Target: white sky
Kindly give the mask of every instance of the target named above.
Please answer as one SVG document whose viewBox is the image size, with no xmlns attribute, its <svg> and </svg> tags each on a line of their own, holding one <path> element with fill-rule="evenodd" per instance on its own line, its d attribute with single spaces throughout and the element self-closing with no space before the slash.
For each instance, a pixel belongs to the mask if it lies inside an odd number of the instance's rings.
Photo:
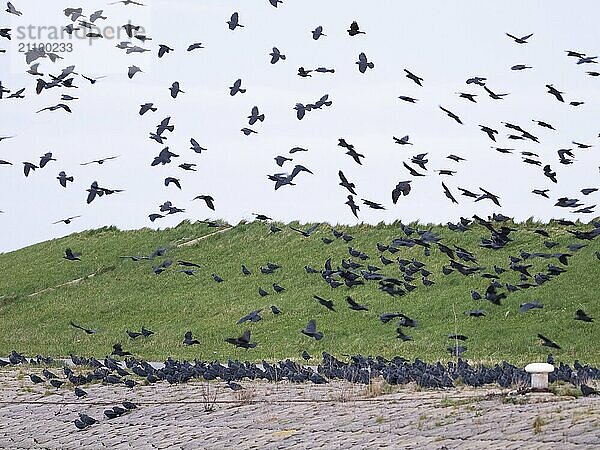
<svg viewBox="0 0 600 450">
<path fill-rule="evenodd" d="M 52 89 L 35 96 L 35 77 L 27 75 L 24 54 L 16 52 L 20 43 L 53 42 L 44 37 L 32 40 L 0 39 L 0 81 L 13 91 L 26 86 L 26 100 L 0 100 L 0 136 L 18 135 L 13 139 L 0 142 L 0 158 L 14 163 L 0 168 L 0 252 L 78 231 L 112 224 L 124 229 L 152 226 L 173 226 L 185 219 L 223 218 L 234 224 L 258 211 L 279 220 L 323 221 L 352 224 L 357 222 L 345 203 L 348 192 L 337 184 L 339 169 L 357 186 L 358 197 L 385 204 L 387 211 L 374 211 L 361 204 L 360 222 L 402 221 L 442 222 L 473 214 L 486 215 L 495 210 L 518 219 L 563 217 L 589 219 L 552 206 L 558 197 L 580 198 L 587 206 L 598 203 L 598 193 L 585 197 L 578 190 L 599 185 L 600 78 L 586 75 L 586 70 L 600 71 L 599 64 L 579 65 L 563 51 L 571 48 L 592 55 L 600 53 L 597 26 L 600 4 L 591 0 L 568 7 L 562 1 L 434 1 L 286 0 L 275 10 L 267 0 L 145 0 L 149 6 L 137 7 L 85 1 L 86 16 L 101 8 L 109 19 L 96 24 L 118 26 L 129 22 L 144 26 L 152 41 L 138 45 L 152 49 L 152 53 L 125 55 L 115 40 L 73 41 L 75 51 L 53 64 L 47 59 L 39 60 L 41 73 L 56 75 L 69 64 L 86 76 L 108 76 L 93 86 L 77 76 L 77 89 Z M 70 1 L 13 1 L 22 18 L 0 12 L 0 28 L 32 25 L 61 27 L 71 22 L 61 10 L 75 5 Z M 479 130 L 478 123 L 500 130 L 497 146 L 535 152 L 558 173 L 558 186 L 542 175 L 542 168 L 524 164 L 519 154 L 503 155 L 491 149 L 492 141 Z M 398 181 L 412 179 L 401 164 L 415 154 L 428 152 L 428 176 L 413 180 L 413 192 L 393 206 L 390 193 Z M 165 143 L 179 156 L 168 166 L 150 167 L 150 163 L 163 147 L 147 137 L 167 115 L 176 128 Z M 286 186 L 275 192 L 266 175 L 291 170 L 294 164 L 303 164 L 316 174 L 299 174 L 294 187 Z M 459 196 L 457 186 L 477 191 L 480 186 L 500 196 L 503 208 Z M 293 109 L 296 102 L 311 103 L 328 93 L 333 106 L 309 113 L 299 122 Z M 517 123 L 540 138 L 540 145 L 529 141 L 509 141 L 502 121 Z M 126 191 L 85 205 L 86 190 L 95 179 L 102 186 Z M 572 140 L 596 145 L 588 150 L 575 150 L 575 163 L 567 167 L 558 163 L 557 149 L 573 147 Z M 188 211 L 151 223 L 148 218 L 166 199 Z M 267 116 L 264 123 L 252 126 L 259 133 L 248 137 L 240 133 L 254 104 Z M 39 157 L 50 150 L 58 160 L 24 178 L 21 161 L 39 162 Z M 487 76 L 489 88 L 498 93 L 511 93 L 503 101 L 494 101 L 478 86 L 464 84 L 467 77 Z M 70 103 L 73 113 L 34 111 L 58 103 L 63 92 L 81 99 Z M 295 154 L 293 164 L 278 168 L 272 158 L 300 145 L 310 151 Z M 336 143 L 342 136 L 367 158 L 358 166 Z M 315 74 L 309 79 L 295 75 L 299 66 L 335 68 L 335 74 Z M 198 194 L 213 194 L 217 210 L 213 213 L 200 201 L 190 202 Z M 356 63 L 362 51 L 376 67 L 360 75 Z M 561 104 L 545 91 L 549 82 L 565 93 L 567 103 Z M 247 92 L 230 98 L 228 87 L 240 77 Z M 62 169 L 76 179 L 64 190 L 55 178 Z M 237 10 L 243 27 L 230 32 L 225 22 Z M 269 53 L 276 45 L 288 59 L 271 66 Z M 82 162 L 113 155 L 121 156 L 103 165 L 79 166 Z M 139 104 L 153 101 L 160 110 L 139 117 Z M 345 30 L 355 19 L 366 34 L 351 38 Z M 438 109 L 440 104 L 458 114 L 466 125 L 460 126 Z M 520 36 L 535 33 L 527 45 L 515 44 L 504 32 Z M 424 78 L 423 88 L 404 77 L 404 67 Z M 209 151 L 198 156 L 189 149 L 191 136 Z M 461 203 L 454 206 L 442 193 L 443 180 Z M 177 80 L 185 93 L 173 101 L 168 89 Z M 180 177 L 183 190 L 162 184 L 166 176 Z M 457 91 L 477 93 L 477 105 L 457 97 Z M 68 226 L 50 223 L 79 213 L 83 216 Z M 157 59 L 158 44 L 168 44 L 176 51 Z M 399 146 L 391 139 L 409 134 L 414 146 Z M 145 71 L 128 80 L 127 67 L 135 63 Z M 326 36 L 314 42 L 310 31 L 322 24 Z M 197 172 L 185 172 L 176 166 L 184 162 L 199 164 Z M 531 119 L 547 121 L 557 128 L 556 132 L 538 127 Z M 533 189 L 550 189 L 550 201 L 530 193 Z M 454 177 L 438 177 L 436 169 L 459 170 Z M 530 64 L 534 69 L 518 72 L 509 70 L 514 64 Z M 400 94 L 419 98 L 415 106 L 397 99 Z M 188 44 L 201 41 L 206 48 L 187 53 Z M 469 160 L 458 164 L 445 158 L 452 153 Z M 586 101 L 578 108 L 567 105 L 572 99 Z"/>
</svg>

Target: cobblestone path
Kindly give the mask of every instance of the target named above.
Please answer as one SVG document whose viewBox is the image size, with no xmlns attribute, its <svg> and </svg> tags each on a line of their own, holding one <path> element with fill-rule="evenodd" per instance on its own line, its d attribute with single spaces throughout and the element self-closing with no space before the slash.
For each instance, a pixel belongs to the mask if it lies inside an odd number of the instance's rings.
<svg viewBox="0 0 600 450">
<path fill-rule="evenodd" d="M 458 388 L 440 391 L 420 391 L 410 387 L 392 388 L 376 383 L 372 388 L 335 381 L 326 385 L 295 385 L 288 383 L 242 382 L 243 390 L 234 392 L 221 382 L 198 382 L 173 386 L 163 383 L 129 389 L 107 385 L 84 386 L 89 395 L 82 399 L 75 398 L 72 388 L 53 388 L 48 385 L 34 385 L 24 371 L 11 369 L 0 371 L 0 448 L 73 449 L 77 448 L 152 449 L 274 449 L 305 448 L 346 449 L 354 448 L 441 449 L 461 448 L 544 449 L 598 448 L 600 444 L 600 397 L 576 398 L 544 394 L 513 395 L 499 389 Z M 106 419 L 103 410 L 120 404 L 124 400 L 135 402 L 138 408 L 118 418 Z M 73 424 L 81 411 L 99 422 L 80 432 Z"/>
</svg>

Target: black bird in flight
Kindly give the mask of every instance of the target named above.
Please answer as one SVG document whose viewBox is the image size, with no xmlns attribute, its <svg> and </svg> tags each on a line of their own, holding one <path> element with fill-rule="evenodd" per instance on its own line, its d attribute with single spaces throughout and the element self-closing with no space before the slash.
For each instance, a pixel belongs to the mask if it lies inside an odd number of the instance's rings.
<svg viewBox="0 0 600 450">
<path fill-rule="evenodd" d="M 311 236 L 316 230 L 319 226 L 320 224 L 318 223 L 311 226 L 311 227 L 306 230 L 302 230 L 289 226 L 290 229 L 301 234 L 303 236 L 307 238 Z"/>
<path fill-rule="evenodd" d="M 87 334 L 89 335 L 96 334 L 97 332 L 97 330 L 92 329 L 88 329 L 81 326 L 75 324 L 74 322 L 70 321 L 70 325 L 75 328 L 83 331 Z"/>
<path fill-rule="evenodd" d="M 198 142 L 193 138 L 192 139 L 191 137 L 190 142 L 192 146 L 190 149 L 194 151 L 196 153 L 201 154 L 203 150 L 204 151 L 207 151 L 207 149 L 200 146 Z"/>
<path fill-rule="evenodd" d="M 138 73 L 139 73 L 143 72 L 142 69 L 137 66 L 133 65 L 128 67 L 128 78 L 131 79 Z"/>
<path fill-rule="evenodd" d="M 476 95 L 478 94 L 473 94 L 465 93 L 459 92 L 461 93 L 458 93 L 461 98 L 464 98 L 474 103 L 478 103 L 477 102 L 474 97 L 478 96 Z"/>
<path fill-rule="evenodd" d="M 511 66 L 511 70 L 515 71 L 519 71 L 533 68 L 524 64 L 519 64 Z"/>
<path fill-rule="evenodd" d="M 346 142 L 345 139 L 341 138 L 339 139 L 338 140 L 338 146 L 340 146 L 348 150 L 346 154 L 352 157 L 357 164 L 362 165 L 360 158 L 364 158 L 364 155 L 361 154 L 355 151 L 354 145 Z"/>
<path fill-rule="evenodd" d="M 363 199 L 361 199 L 365 205 L 372 209 L 381 210 L 385 210 L 385 208 L 384 206 L 380 204 L 369 200 Z"/>
<path fill-rule="evenodd" d="M 158 57 L 161 58 L 166 54 L 170 53 L 171 52 L 175 50 L 166 45 L 160 44 L 159 47 L 158 53 Z"/>
<path fill-rule="evenodd" d="M 333 303 L 333 301 L 329 300 L 327 300 L 319 296 L 315 295 L 313 295 L 313 298 L 317 300 L 319 304 L 326 307 L 327 309 L 331 311 L 335 311 Z"/>
<path fill-rule="evenodd" d="M 29 162 L 23 162 L 24 168 L 24 174 L 27 178 L 31 171 L 35 171 L 39 167 Z"/>
<path fill-rule="evenodd" d="M 105 163 L 106 161 L 118 158 L 118 156 L 110 156 L 112 157 L 107 157 L 100 159 L 84 163 L 80 164 L 81 165 L 83 166 L 96 163 L 97 164 L 101 165 Z"/>
<path fill-rule="evenodd" d="M 372 69 L 374 68 L 374 63 L 372 62 L 368 62 L 367 58 L 364 52 L 359 53 L 359 59 L 356 63 L 358 66 L 360 74 L 361 73 L 365 73 L 367 69 L 367 68 Z"/>
<path fill-rule="evenodd" d="M 238 27 L 244 27 L 244 25 L 240 24 L 239 21 L 239 16 L 238 12 L 234 12 L 231 16 L 230 20 L 226 22 L 228 25 L 229 29 L 233 31 L 234 30 Z"/>
<path fill-rule="evenodd" d="M 448 116 L 449 117 L 453 119 L 459 124 L 463 124 L 463 123 L 459 117 L 457 115 L 445 108 L 440 105 L 439 108 L 447 114 Z"/>
<path fill-rule="evenodd" d="M 7 7 L 6 12 L 17 16 L 21 16 L 22 14 L 22 12 L 18 11 L 11 2 L 7 2 Z"/>
<path fill-rule="evenodd" d="M 51 223 L 54 224 L 63 223 L 67 225 L 71 223 L 73 219 L 75 219 L 81 217 L 80 215 L 76 215 L 71 217 L 53 222 Z"/>
<path fill-rule="evenodd" d="M 352 183 L 349 182 L 342 171 L 340 170 L 338 173 L 339 177 L 341 181 L 339 185 L 347 189 L 351 194 L 356 195 L 357 195 L 355 191 L 354 190 L 356 186 Z"/>
<path fill-rule="evenodd" d="M 368 309 L 366 306 L 362 305 L 359 304 L 355 301 L 349 296 L 346 297 L 346 301 L 348 304 L 350 309 L 357 311 L 368 311 Z"/>
<path fill-rule="evenodd" d="M 494 141 L 496 141 L 496 139 L 494 135 L 498 134 L 498 131 L 489 127 L 483 125 L 479 125 L 482 131 L 487 134 L 490 139 Z"/>
<path fill-rule="evenodd" d="M 241 324 L 247 322 L 252 322 L 254 323 L 259 321 L 263 319 L 260 315 L 260 311 L 261 313 L 262 309 L 258 309 L 260 310 L 255 310 L 249 313 L 237 321 L 237 324 Z"/>
<path fill-rule="evenodd" d="M 497 100 L 502 100 L 504 96 L 510 95 L 508 93 L 500 94 L 495 93 L 492 91 L 486 86 L 484 86 L 484 90 L 488 93 L 491 98 Z"/>
<path fill-rule="evenodd" d="M 147 103 L 140 106 L 140 108 L 139 115 L 142 116 L 147 112 L 149 111 L 156 112 L 158 108 L 154 107 L 154 104 L 152 103 Z"/>
<path fill-rule="evenodd" d="M 464 161 L 467 160 L 459 156 L 451 154 L 445 158 L 450 159 L 456 162 Z"/>
<path fill-rule="evenodd" d="M 410 175 L 417 177 L 420 176 L 425 176 L 425 175 L 418 172 L 407 164 L 406 162 L 403 162 L 403 166 L 409 171 Z"/>
<path fill-rule="evenodd" d="M 403 145 L 414 145 L 408 140 L 410 139 L 408 135 L 403 136 L 405 137 L 399 138 L 393 136 L 393 139 L 396 144 Z"/>
<path fill-rule="evenodd" d="M 68 177 L 64 170 L 60 172 L 56 178 L 62 187 L 66 188 L 67 186 L 67 181 L 71 183 L 73 182 L 73 178 L 72 176 Z"/>
<path fill-rule="evenodd" d="M 366 34 L 365 32 L 361 31 L 360 30 L 358 23 L 355 21 L 353 21 L 347 31 L 350 36 L 355 36 L 361 34 Z"/>
<path fill-rule="evenodd" d="M 538 338 L 542 340 L 542 345 L 545 346 L 556 349 L 560 350 L 561 348 L 560 346 L 551 340 L 547 338 L 541 334 L 537 334 Z"/>
<path fill-rule="evenodd" d="M 206 204 L 208 208 L 214 211 L 215 209 L 214 203 L 214 199 L 212 196 L 208 195 L 198 195 L 200 196 L 196 196 L 193 200 L 197 200 L 197 199 L 205 201 Z"/>
<path fill-rule="evenodd" d="M 318 341 L 322 339 L 323 338 L 323 334 L 322 332 L 318 332 L 316 328 L 316 322 L 314 319 L 310 319 L 306 327 L 300 332 L 304 334 L 305 335 L 311 337 Z"/>
<path fill-rule="evenodd" d="M 59 109 L 62 109 L 68 113 L 72 113 L 72 111 L 69 106 L 61 103 L 58 104 L 53 106 L 50 106 L 42 109 L 36 112 L 39 113 L 45 111 L 55 111 Z"/>
<path fill-rule="evenodd" d="M 278 156 L 274 158 L 274 159 L 276 163 L 279 167 L 282 167 L 285 162 L 294 160 L 292 158 L 288 158 L 283 156 Z"/>
<path fill-rule="evenodd" d="M 273 46 L 272 51 L 269 55 L 271 56 L 271 60 L 270 63 L 275 65 L 278 61 L 282 60 L 282 61 L 286 60 L 286 55 L 282 54 L 278 48 Z"/>
<path fill-rule="evenodd" d="M 562 97 L 563 92 L 559 91 L 555 88 L 554 88 L 552 84 L 547 84 L 546 86 L 548 89 L 548 93 L 555 96 L 558 101 L 563 102 L 564 102 L 564 100 L 563 95 Z"/>
<path fill-rule="evenodd" d="M 323 32 L 323 28 L 322 26 L 318 26 L 311 32 L 314 40 L 318 40 L 321 36 L 326 36 Z"/>
<path fill-rule="evenodd" d="M 251 337 L 251 333 L 250 330 L 246 330 L 240 337 L 236 338 L 226 338 L 225 341 L 226 342 L 241 348 L 245 348 L 247 350 L 250 348 L 255 348 L 257 344 L 250 341 Z"/>
<path fill-rule="evenodd" d="M 545 122 L 532 119 L 532 121 L 536 123 L 541 127 L 547 128 L 553 130 L 555 130 L 555 128 L 551 125 Z"/>
<path fill-rule="evenodd" d="M 242 81 L 241 79 L 237 79 L 234 83 L 229 89 L 230 89 L 230 95 L 233 96 L 234 96 L 238 93 L 242 93 L 242 94 L 246 92 L 246 89 L 242 89 L 241 86 Z"/>
<path fill-rule="evenodd" d="M 399 96 L 398 98 L 404 101 L 409 103 L 413 103 L 413 104 L 417 102 L 418 100 L 418 99 L 407 96 Z"/>
<path fill-rule="evenodd" d="M 188 46 L 187 51 L 190 52 L 195 50 L 204 48 L 202 45 L 202 43 L 193 43 Z"/>
<path fill-rule="evenodd" d="M 110 355 L 114 355 L 122 357 L 125 356 L 131 355 L 131 353 L 127 351 L 123 351 L 122 346 L 120 343 L 115 343 L 113 346 L 113 350 Z"/>
<path fill-rule="evenodd" d="M 480 187 L 479 189 L 483 192 L 484 192 L 484 194 L 479 196 L 475 201 L 475 202 L 486 199 L 493 200 L 491 201 L 499 207 L 501 207 L 498 196 Z"/>
<path fill-rule="evenodd" d="M 361 210 L 360 209 L 359 206 L 355 204 L 352 194 L 347 196 L 347 201 L 344 203 L 347 204 L 349 206 L 354 216 L 358 219 L 357 211 Z"/>
<path fill-rule="evenodd" d="M 530 34 L 522 37 L 517 37 L 508 33 L 506 33 L 507 36 L 511 38 L 517 43 L 522 44 L 526 44 L 528 39 L 532 36 L 533 36 L 533 33 Z"/>
<path fill-rule="evenodd" d="M 595 320 L 594 319 L 586 314 L 583 310 L 580 309 L 576 311 L 576 313 L 575 320 L 579 320 L 585 322 L 592 322 Z"/>
<path fill-rule="evenodd" d="M 264 122 L 265 118 L 265 114 L 260 114 L 257 106 L 253 106 L 252 110 L 251 111 L 251 115 L 247 117 L 249 120 L 249 125 L 254 125 L 257 121 Z"/>
<path fill-rule="evenodd" d="M 442 181 L 442 188 L 443 186 L 445 196 L 452 201 L 452 203 L 458 204 L 458 202 L 454 197 L 446 185 Z"/>
<path fill-rule="evenodd" d="M 405 74 L 406 72 L 406 77 L 410 79 L 416 83 L 418 85 L 422 87 L 423 78 L 417 76 L 406 69 L 404 69 Z"/>
<path fill-rule="evenodd" d="M 181 191 L 181 187 L 180 180 L 173 177 L 168 177 L 164 179 L 164 184 L 167 188 L 171 183 L 173 184 L 179 188 Z"/>
<path fill-rule="evenodd" d="M 392 200 L 394 204 L 396 204 L 401 195 L 406 196 L 410 193 L 411 189 L 411 184 L 410 186 L 411 181 L 400 181 L 396 186 L 392 192 Z"/>
<path fill-rule="evenodd" d="M 186 92 L 182 90 L 181 91 L 179 82 L 173 82 L 172 86 L 169 88 L 170 92 L 172 98 L 176 99 L 179 93 L 184 93 Z"/>
</svg>

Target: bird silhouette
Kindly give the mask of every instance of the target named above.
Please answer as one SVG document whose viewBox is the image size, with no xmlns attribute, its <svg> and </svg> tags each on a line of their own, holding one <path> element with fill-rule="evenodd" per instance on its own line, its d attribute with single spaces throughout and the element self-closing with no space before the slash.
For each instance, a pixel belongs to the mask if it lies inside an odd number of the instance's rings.
<svg viewBox="0 0 600 450">
<path fill-rule="evenodd" d="M 228 24 L 228 28 L 233 31 L 234 30 L 238 27 L 244 27 L 244 25 L 240 24 L 239 21 L 239 16 L 238 12 L 234 12 L 231 16 L 230 21 L 229 19 L 226 23 Z"/>
<path fill-rule="evenodd" d="M 323 334 L 322 332 L 318 332 L 316 328 L 316 321 L 313 319 L 311 319 L 305 328 L 301 330 L 301 333 L 305 335 L 313 338 L 318 341 L 322 339 L 324 335 Z"/>
<path fill-rule="evenodd" d="M 365 34 L 365 32 L 359 30 L 361 29 L 356 21 L 353 21 L 347 31 L 350 36 L 356 36 L 360 34 Z"/>
<path fill-rule="evenodd" d="M 251 334 L 250 330 L 246 330 L 240 337 L 236 338 L 225 338 L 225 342 L 229 343 L 237 347 L 243 348 L 247 350 L 250 348 L 255 348 L 257 344 L 252 342 L 250 342 L 251 338 Z"/>
<path fill-rule="evenodd" d="M 201 343 L 197 340 L 192 338 L 192 333 L 191 331 L 187 331 L 184 336 L 183 344 L 189 346 L 197 344 L 199 344 Z"/>
</svg>

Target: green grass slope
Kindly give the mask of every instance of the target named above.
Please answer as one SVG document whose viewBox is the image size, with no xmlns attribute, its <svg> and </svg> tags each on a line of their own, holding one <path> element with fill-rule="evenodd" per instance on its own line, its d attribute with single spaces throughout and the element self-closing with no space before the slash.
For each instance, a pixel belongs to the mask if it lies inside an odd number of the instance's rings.
<svg viewBox="0 0 600 450">
<path fill-rule="evenodd" d="M 493 264 L 508 269 L 509 255 L 518 256 L 520 251 L 574 254 L 565 267 L 555 259 L 530 258 L 531 273 L 546 272 L 548 263 L 567 268 L 566 272 L 537 287 L 510 293 L 499 307 L 485 300 L 471 300 L 471 288 L 483 294 L 490 281 L 477 274 L 466 277 L 455 272 L 445 277 L 440 270 L 450 260 L 433 245 L 427 258 L 421 246 L 401 247 L 397 254 L 384 253 L 387 258 L 416 259 L 425 263 L 434 286 L 423 287 L 419 275 L 413 283 L 419 288 L 398 298 L 379 290 L 377 281 L 367 281 L 364 286 L 330 288 L 319 274 L 306 274 L 305 264 L 322 271 L 325 260 L 331 256 L 334 268 L 349 257 L 348 244 L 371 256 L 365 263 L 382 267 L 382 273 L 400 279 L 398 264 L 381 265 L 376 243 L 386 244 L 405 235 L 397 225 L 337 227 L 355 238 L 349 244 L 333 237 L 330 226 L 323 224 L 308 239 L 284 226 L 281 233 L 271 234 L 267 224 L 254 222 L 240 225 L 197 241 L 191 245 L 178 245 L 216 232 L 204 224 L 184 222 L 176 228 L 159 231 L 144 230 L 124 232 L 109 228 L 85 232 L 0 255 L 0 356 L 14 349 L 29 355 L 42 354 L 62 358 L 72 353 L 99 357 L 109 354 L 114 343 L 121 342 L 125 350 L 148 360 L 160 360 L 170 356 L 189 359 L 298 359 L 303 349 L 316 356 L 325 350 L 337 356 L 351 354 L 416 357 L 431 361 L 450 359 L 447 334 L 457 332 L 467 336 L 465 357 L 472 361 L 493 362 L 504 360 L 519 364 L 544 359 L 551 350 L 540 345 L 538 332 L 559 343 L 563 349 L 551 351 L 557 360 L 600 364 L 600 262 L 594 254 L 600 250 L 600 240 L 580 241 L 565 229 L 591 230 L 591 225 L 563 226 L 555 224 L 506 224 L 519 230 L 510 234 L 513 241 L 500 251 L 480 247 L 482 237 L 490 237 L 487 229 L 475 223 L 468 232 L 454 232 L 443 226 L 417 226 L 441 235 L 444 245 L 465 247 L 476 255 L 479 264 L 492 272 Z M 396 320 L 383 325 L 378 317 L 381 313 L 401 312 L 417 320 L 420 326 L 403 330 L 414 339 L 405 343 L 396 338 Z M 247 351 L 230 346 L 223 339 L 239 335 L 249 328 L 258 347 Z M 136 262 L 118 257 L 124 255 L 148 255 L 160 246 L 170 248 L 164 257 Z M 325 337 L 318 342 L 299 332 L 313 318 Z M 193 277 L 178 272 L 177 260 L 196 261 L 201 267 Z M 139 330 L 142 325 L 155 332 L 155 336 L 130 340 L 124 330 Z M 237 325 L 237 320 L 252 310 L 262 309 L 262 321 Z M 539 300 L 545 307 L 519 314 L 519 304 Z M 189 329 L 202 344 L 189 347 L 182 345 L 183 334 Z M 358 312 L 349 309 L 344 299 L 349 295 L 370 310 Z M 66 247 L 82 253 L 81 261 L 67 261 L 61 257 Z M 518 274 L 511 270 L 499 276 L 501 283 L 519 284 Z M 328 311 L 313 299 L 314 294 L 334 301 L 335 312 Z M 576 309 L 583 309 L 597 321 L 588 324 L 574 319 Z M 169 258 L 175 263 L 159 276 L 151 268 Z M 270 262 L 283 266 L 273 274 L 263 275 L 258 268 Z M 69 326 L 70 320 L 99 332 L 90 336 Z M 569 253 L 564 246 L 581 241 L 589 246 Z M 465 310 L 484 309 L 487 317 L 467 317 Z M 545 240 L 560 242 L 560 246 L 550 251 L 543 246 Z M 271 284 L 278 283 L 287 290 L 279 295 L 274 292 Z M 550 240 L 533 232 L 542 227 L 551 235 Z M 269 307 L 274 304 L 284 312 L 275 317 Z M 253 273 L 244 277 L 240 269 L 244 263 Z M 217 284 L 211 277 L 214 272 L 226 281 Z M 258 295 L 259 286 L 270 293 L 266 298 Z M 328 246 L 320 239 L 325 236 L 335 240 Z"/>
</svg>

